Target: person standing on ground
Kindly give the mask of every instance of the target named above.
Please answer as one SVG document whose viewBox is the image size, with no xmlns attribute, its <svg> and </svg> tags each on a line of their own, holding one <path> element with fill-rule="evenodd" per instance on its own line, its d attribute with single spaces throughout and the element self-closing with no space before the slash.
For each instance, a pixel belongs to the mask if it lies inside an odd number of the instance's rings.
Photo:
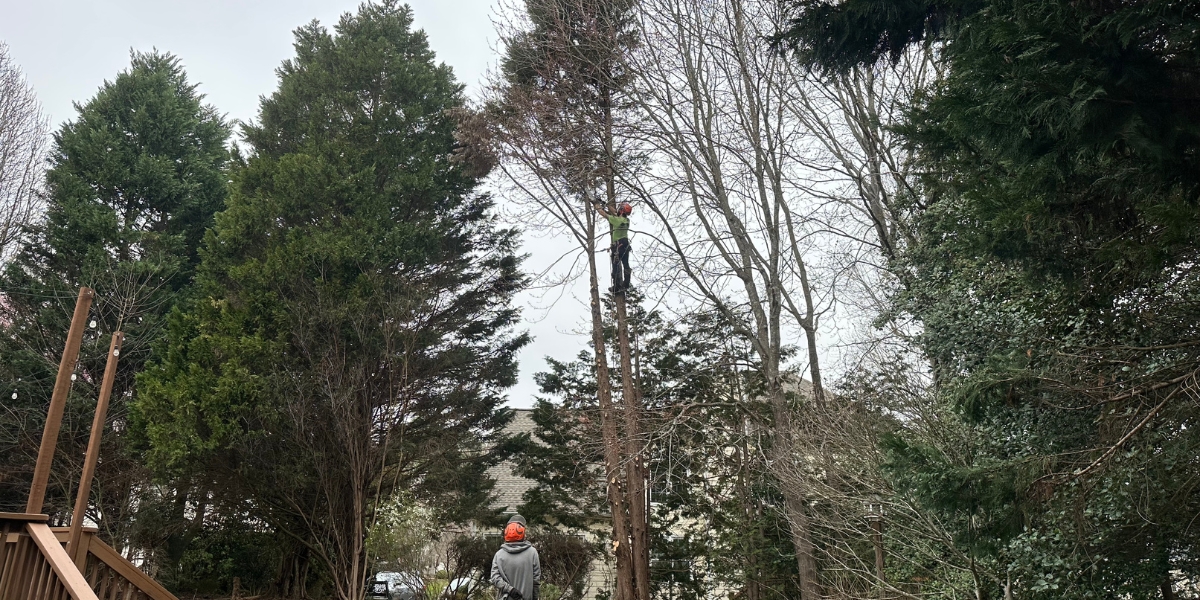
<svg viewBox="0 0 1200 600">
<path fill-rule="evenodd" d="M 497 588 L 499 600 L 538 600 L 541 575 L 540 559 L 537 551 L 526 539 L 526 520 L 518 514 L 510 518 L 504 530 L 504 543 L 494 556 L 491 569 L 490 581 Z"/>
<path fill-rule="evenodd" d="M 610 251 L 610 256 L 612 263 L 612 293 L 617 294 L 623 294 L 628 290 L 631 283 L 631 270 L 629 262 L 629 258 L 631 247 L 629 237 L 629 216 L 633 210 L 629 203 L 621 203 L 618 207 L 615 215 L 608 213 L 602 204 L 598 203 L 594 206 L 598 212 L 607 219 L 610 225 L 612 245 Z"/>
</svg>

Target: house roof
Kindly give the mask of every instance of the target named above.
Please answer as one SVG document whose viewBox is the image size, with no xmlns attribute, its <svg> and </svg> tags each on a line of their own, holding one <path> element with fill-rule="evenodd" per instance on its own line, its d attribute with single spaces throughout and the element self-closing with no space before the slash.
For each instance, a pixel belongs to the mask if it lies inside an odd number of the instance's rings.
<svg viewBox="0 0 1200 600">
<path fill-rule="evenodd" d="M 487 474 L 496 481 L 494 491 L 495 497 L 491 504 L 491 508 L 500 510 L 505 513 L 516 512 L 518 507 L 523 503 L 523 494 L 537 485 L 535 481 L 515 474 L 515 463 L 509 459 L 490 468 Z M 532 417 L 532 411 L 527 409 L 515 409 L 513 418 L 505 428 L 504 433 L 511 436 L 524 433 L 534 436 L 534 423 Z"/>
</svg>

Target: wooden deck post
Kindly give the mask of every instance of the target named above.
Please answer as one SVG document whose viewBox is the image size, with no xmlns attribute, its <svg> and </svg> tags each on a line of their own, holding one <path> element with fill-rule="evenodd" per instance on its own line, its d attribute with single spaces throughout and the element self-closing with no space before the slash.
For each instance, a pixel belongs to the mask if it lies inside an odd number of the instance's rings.
<svg viewBox="0 0 1200 600">
<path fill-rule="evenodd" d="M 71 376 L 74 371 L 87 318 L 94 294 L 90 288 L 81 286 L 60 364 L 47 416 L 26 508 L 25 513 L 41 513 L 51 467 L 54 456 L 64 408 L 71 386 Z"/>
<path fill-rule="evenodd" d="M 90 494 L 90 490 L 100 451 L 101 436 L 105 425 L 109 401 L 113 386 L 123 338 L 123 332 L 114 332 L 112 337 L 102 384 L 96 407 L 84 464 L 70 525 L 70 533 L 67 546 L 67 554 L 77 561 L 79 557 L 79 546 L 82 533 L 82 527 Z"/>
</svg>

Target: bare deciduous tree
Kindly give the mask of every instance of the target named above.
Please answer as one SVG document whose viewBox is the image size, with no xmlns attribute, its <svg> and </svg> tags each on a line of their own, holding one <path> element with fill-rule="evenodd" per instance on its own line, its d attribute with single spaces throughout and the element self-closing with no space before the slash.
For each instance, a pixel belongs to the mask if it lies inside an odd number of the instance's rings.
<svg viewBox="0 0 1200 600">
<path fill-rule="evenodd" d="M 926 205 L 916 179 L 914 150 L 904 144 L 893 128 L 903 122 L 904 111 L 942 75 L 931 46 L 907 51 L 893 64 L 855 68 L 844 74 L 821 74 L 808 72 L 794 62 L 788 64 L 798 82 L 786 107 L 807 132 L 804 157 L 813 183 L 806 190 L 819 205 L 811 217 L 820 224 L 827 270 L 835 275 L 840 328 L 849 333 L 841 337 L 849 361 L 871 360 L 881 349 L 883 356 L 907 347 L 912 333 L 893 320 L 880 329 L 876 318 L 888 310 L 892 291 L 908 285 L 907 274 L 896 260 L 916 241 L 915 217 Z"/>
<path fill-rule="evenodd" d="M 650 0 L 640 5 L 640 24 L 646 41 L 637 56 L 638 98 L 646 123 L 639 134 L 658 162 L 644 190 L 647 202 L 661 222 L 670 265 L 684 274 L 697 299 L 718 311 L 750 342 L 760 360 L 775 423 L 772 463 L 778 467 L 800 458 L 793 447 L 793 405 L 784 368 L 791 332 L 804 332 L 813 399 L 819 406 L 824 399 L 816 333 L 823 303 L 814 286 L 805 254 L 809 243 L 805 166 L 800 155 L 806 132 L 789 107 L 797 81 L 786 57 L 763 43 L 781 8 L 771 3 L 754 4 L 736 0 L 704 4 L 680 0 Z M 821 597 L 807 498 L 801 481 L 782 481 L 804 599 Z M 780 475 L 790 475 L 790 469 L 777 469 Z"/>
<path fill-rule="evenodd" d="M 860 406 L 833 404 L 825 390 L 818 337 L 822 318 L 835 307 L 866 308 L 857 314 L 876 316 L 884 305 L 875 285 L 903 285 L 892 261 L 915 237 L 910 218 L 920 207 L 920 193 L 912 186 L 911 158 L 889 131 L 905 104 L 936 75 L 929 52 L 908 54 L 897 65 L 826 79 L 805 71 L 767 41 L 787 15 L 786 2 L 646 0 L 637 5 L 639 41 L 629 63 L 637 120 L 614 121 L 596 113 L 611 105 L 593 94 L 558 88 L 555 98 L 527 96 L 507 114 L 506 168 L 516 192 L 538 208 L 529 219 L 569 231 L 588 258 L 595 334 L 602 324 L 596 292 L 595 223 L 586 205 L 598 199 L 612 202 L 615 187 L 639 199 L 657 216 L 657 280 L 649 283 L 679 291 L 683 303 L 721 312 L 758 356 L 773 417 L 770 464 L 783 492 L 805 599 L 849 591 L 836 576 L 824 590 L 818 564 L 861 575 L 854 585 L 874 582 L 874 565 L 851 565 L 836 545 L 867 536 L 848 515 L 865 498 L 887 495 L 867 429 L 845 429 L 865 422 L 849 418 Z M 797 383 L 787 364 L 797 344 L 812 388 Z M 601 386 L 608 386 L 602 339 L 596 339 Z M 936 539 L 941 530 L 933 523 L 921 528 L 923 540 Z M 816 535 L 833 534 L 834 546 L 817 549 Z M 835 501 L 835 511 L 813 509 L 813 505 Z M 540 81 L 561 84 L 550 68 Z M 861 482 L 860 491 L 846 491 L 845 481 Z M 613 429 L 605 432 L 606 450 L 611 449 Z M 619 156 L 617 169 L 604 160 Z"/>
<path fill-rule="evenodd" d="M 42 205 L 41 188 L 48 129 L 48 120 L 43 114 L 32 88 L 9 54 L 7 45 L 0 41 L 0 265 L 12 255 L 22 235 L 23 228 L 37 218 Z"/>
<path fill-rule="evenodd" d="M 783 488 L 804 598 L 822 595 L 818 558 L 842 569 L 833 555 L 819 557 L 813 539 L 828 515 L 811 509 L 812 503 L 829 497 L 828 476 L 843 467 L 850 473 L 862 468 L 862 462 L 843 463 L 826 442 L 845 438 L 843 413 L 854 406 L 833 406 L 825 390 L 818 336 L 821 318 L 836 307 L 855 308 L 853 320 L 871 321 L 885 308 L 877 287 L 904 284 L 892 261 L 913 241 L 912 214 L 921 207 L 919 190 L 914 189 L 911 156 L 890 131 L 913 96 L 937 75 L 929 50 L 907 54 L 896 64 L 828 78 L 804 70 L 768 41 L 788 15 L 787 2 L 648 0 L 640 4 L 640 25 L 645 41 L 636 54 L 637 95 L 644 121 L 637 135 L 653 158 L 639 189 L 658 218 L 665 253 L 660 268 L 669 286 L 678 280 L 690 299 L 721 312 L 750 343 L 759 357 L 775 422 L 771 468 Z M 806 372 L 812 383 L 812 402 L 795 402 L 787 362 L 793 338 L 803 334 Z M 863 349 L 878 343 L 878 334 L 861 339 Z"/>
<path fill-rule="evenodd" d="M 622 187 L 619 175 L 630 168 L 629 147 L 620 133 L 628 107 L 626 51 L 636 43 L 629 18 L 631 1 L 529 0 L 507 8 L 511 20 L 500 25 L 505 55 L 501 73 L 492 86 L 490 102 L 501 169 L 518 205 L 524 208 L 525 224 L 571 237 L 582 255 L 588 283 L 591 322 L 608 505 L 611 512 L 617 572 L 616 598 L 623 600 L 650 598 L 648 518 L 640 425 L 640 396 L 633 381 L 624 297 L 616 297 L 619 361 L 622 380 L 618 405 L 614 400 L 597 261 L 600 232 L 594 205 L 603 204 L 614 210 L 620 196 L 629 192 Z"/>
</svg>

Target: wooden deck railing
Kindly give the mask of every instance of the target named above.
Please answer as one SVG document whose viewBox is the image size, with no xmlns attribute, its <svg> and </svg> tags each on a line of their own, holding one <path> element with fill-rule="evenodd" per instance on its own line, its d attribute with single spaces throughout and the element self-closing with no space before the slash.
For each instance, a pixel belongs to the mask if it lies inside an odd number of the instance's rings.
<svg viewBox="0 0 1200 600">
<path fill-rule="evenodd" d="M 84 530 L 80 550 L 86 549 L 86 555 L 75 558 L 77 565 L 100 600 L 177 600 L 177 598 L 156 581 L 127 560 L 118 552 L 104 542 L 92 531 Z M 69 533 L 69 528 L 54 528 L 60 542 L 66 543 Z"/>
<path fill-rule="evenodd" d="M 84 529 L 76 557 L 69 556 L 64 547 L 70 536 L 70 528 L 51 528 L 46 525 L 47 515 L 0 513 L 0 596 L 0 600 L 176 600 L 176 597 L 97 537 L 94 529 Z"/>
<path fill-rule="evenodd" d="M 46 523 L 46 515 L 14 514 L 0 513 L 0 534 L 5 542 L 0 546 L 0 600 L 98 600 L 98 598 Z"/>
</svg>

